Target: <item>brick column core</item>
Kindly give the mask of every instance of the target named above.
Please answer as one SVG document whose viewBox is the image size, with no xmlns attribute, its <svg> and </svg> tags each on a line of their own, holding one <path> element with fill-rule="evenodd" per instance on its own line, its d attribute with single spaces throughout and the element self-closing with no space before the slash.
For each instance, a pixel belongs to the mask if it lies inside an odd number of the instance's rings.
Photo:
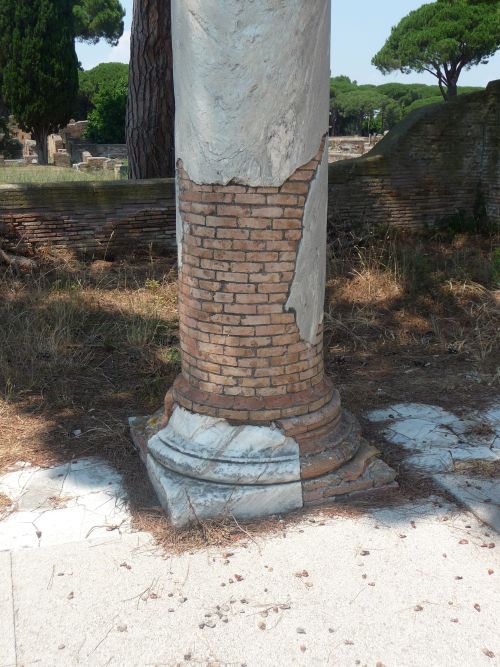
<svg viewBox="0 0 500 667">
<path fill-rule="evenodd" d="M 323 327 L 320 323 L 313 343 L 301 339 L 295 312 L 287 307 L 303 231 L 304 210 L 311 184 L 317 174 L 324 150 L 324 139 L 316 156 L 293 173 L 281 187 L 254 187 L 242 185 L 198 185 L 190 180 L 179 159 L 179 210 L 183 225 L 182 258 L 179 280 L 179 308 L 182 357 L 182 374 L 175 383 L 174 400 L 187 409 L 203 414 L 249 423 L 264 423 L 314 412 L 331 402 L 334 391 L 330 381 L 325 378 L 323 363 Z"/>
</svg>

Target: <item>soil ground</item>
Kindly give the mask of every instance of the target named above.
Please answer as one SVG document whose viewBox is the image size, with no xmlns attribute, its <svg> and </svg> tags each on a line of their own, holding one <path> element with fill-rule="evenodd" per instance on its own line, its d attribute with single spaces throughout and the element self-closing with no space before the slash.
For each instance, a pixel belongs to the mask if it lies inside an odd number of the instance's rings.
<svg viewBox="0 0 500 667">
<path fill-rule="evenodd" d="M 22 275 L 9 268 L 0 271 L 0 471 L 21 459 L 37 465 L 64 463 L 77 457 L 97 455 L 111 461 L 124 475 L 138 527 L 152 531 L 167 547 L 192 547 L 198 544 L 226 543 L 243 532 L 231 522 L 213 522 L 179 534 L 166 527 L 129 437 L 126 418 L 156 411 L 179 369 L 175 256 L 130 258 L 125 260 L 81 262 L 68 253 L 40 250 L 37 271 Z M 335 240 L 329 247 L 329 276 L 325 310 L 325 367 L 340 390 L 345 406 L 361 418 L 368 410 L 403 401 L 431 403 L 459 412 L 489 404 L 498 396 L 499 370 L 500 314 L 496 238 L 480 236 L 408 237 L 386 236 L 361 239 L 349 234 Z M 379 501 L 397 503 L 405 499 L 429 495 L 430 483 L 402 475 L 398 495 Z M 402 455 L 393 445 L 376 442 L 388 463 L 397 466 Z M 332 512 L 363 512 L 363 501 L 356 506 L 330 508 Z M 279 526 L 275 519 L 259 523 L 258 531 Z M 363 420 L 368 438 L 377 432 Z"/>
</svg>

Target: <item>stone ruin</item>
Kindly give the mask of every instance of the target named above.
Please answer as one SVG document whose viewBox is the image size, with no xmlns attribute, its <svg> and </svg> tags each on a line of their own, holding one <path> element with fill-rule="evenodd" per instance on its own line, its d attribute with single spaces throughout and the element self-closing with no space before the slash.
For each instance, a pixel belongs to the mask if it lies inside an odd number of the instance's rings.
<svg viewBox="0 0 500 667">
<path fill-rule="evenodd" d="M 119 178 L 127 176 L 127 168 L 121 160 L 112 158 L 92 156 L 90 152 L 83 150 L 82 155 L 83 161 L 73 165 L 73 168 L 79 171 L 91 172 L 92 171 L 114 171 L 115 177 Z"/>
<path fill-rule="evenodd" d="M 82 151 L 82 161 L 72 165 L 71 155 L 69 149 L 70 141 L 82 141 L 88 122 L 71 120 L 58 134 L 50 134 L 47 139 L 48 157 L 48 163 L 58 167 L 75 168 L 80 171 L 89 171 L 110 170 L 114 172 L 116 178 L 122 178 L 127 176 L 127 169 L 122 159 L 93 156 L 87 151 Z M 19 160 L 6 160 L 1 156 L 0 165 L 9 166 L 20 166 L 37 164 L 36 143 L 29 134 L 14 126 L 14 134 L 22 146 L 23 159 Z"/>
<path fill-rule="evenodd" d="M 383 137 L 382 135 L 374 135 L 369 137 L 355 136 L 335 136 L 329 138 L 329 163 L 332 163 L 344 160 L 351 159 L 362 156 L 369 152 Z"/>
<path fill-rule="evenodd" d="M 307 504 L 392 485 L 396 475 L 362 437 L 357 420 L 342 407 L 339 393 L 325 374 L 323 360 L 323 312 L 326 271 L 326 237 L 328 186 L 328 136 L 330 56 L 330 0 L 242 3 L 238 0 L 227 0 L 222 13 L 215 4 L 189 0 L 172 1 L 178 202 L 179 310 L 182 372 L 165 398 L 165 409 L 152 418 L 131 419 L 131 432 L 160 501 L 174 525 L 230 514 L 240 519 L 297 510 Z"/>
</svg>

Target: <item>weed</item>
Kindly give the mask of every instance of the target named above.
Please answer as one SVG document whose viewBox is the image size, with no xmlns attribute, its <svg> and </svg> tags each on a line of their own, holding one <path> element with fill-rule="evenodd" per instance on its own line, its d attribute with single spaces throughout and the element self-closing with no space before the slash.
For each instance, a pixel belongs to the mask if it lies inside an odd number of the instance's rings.
<svg viewBox="0 0 500 667">
<path fill-rule="evenodd" d="M 5 183 L 41 183 L 64 182 L 115 180 L 114 172 L 107 170 L 88 172 L 84 172 L 74 169 L 59 167 L 48 165 L 43 166 L 39 165 L 31 166 L 0 167 L 0 184 Z"/>
</svg>

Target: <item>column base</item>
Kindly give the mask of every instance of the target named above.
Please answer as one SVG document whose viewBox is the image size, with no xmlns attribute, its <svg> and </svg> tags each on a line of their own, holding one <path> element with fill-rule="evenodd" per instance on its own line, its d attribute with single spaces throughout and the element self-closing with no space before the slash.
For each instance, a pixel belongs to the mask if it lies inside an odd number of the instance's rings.
<svg viewBox="0 0 500 667">
<path fill-rule="evenodd" d="M 380 453 L 361 437 L 359 425 L 353 416 L 339 409 L 340 403 L 336 394 L 329 405 L 306 417 L 288 419 L 268 425 L 231 424 L 226 419 L 197 414 L 175 405 L 166 426 L 163 409 L 151 417 L 130 418 L 131 433 L 161 504 L 174 526 L 183 527 L 193 522 L 232 515 L 238 519 L 248 519 L 294 511 L 307 505 L 395 486 L 396 473 L 376 456 Z"/>
</svg>

